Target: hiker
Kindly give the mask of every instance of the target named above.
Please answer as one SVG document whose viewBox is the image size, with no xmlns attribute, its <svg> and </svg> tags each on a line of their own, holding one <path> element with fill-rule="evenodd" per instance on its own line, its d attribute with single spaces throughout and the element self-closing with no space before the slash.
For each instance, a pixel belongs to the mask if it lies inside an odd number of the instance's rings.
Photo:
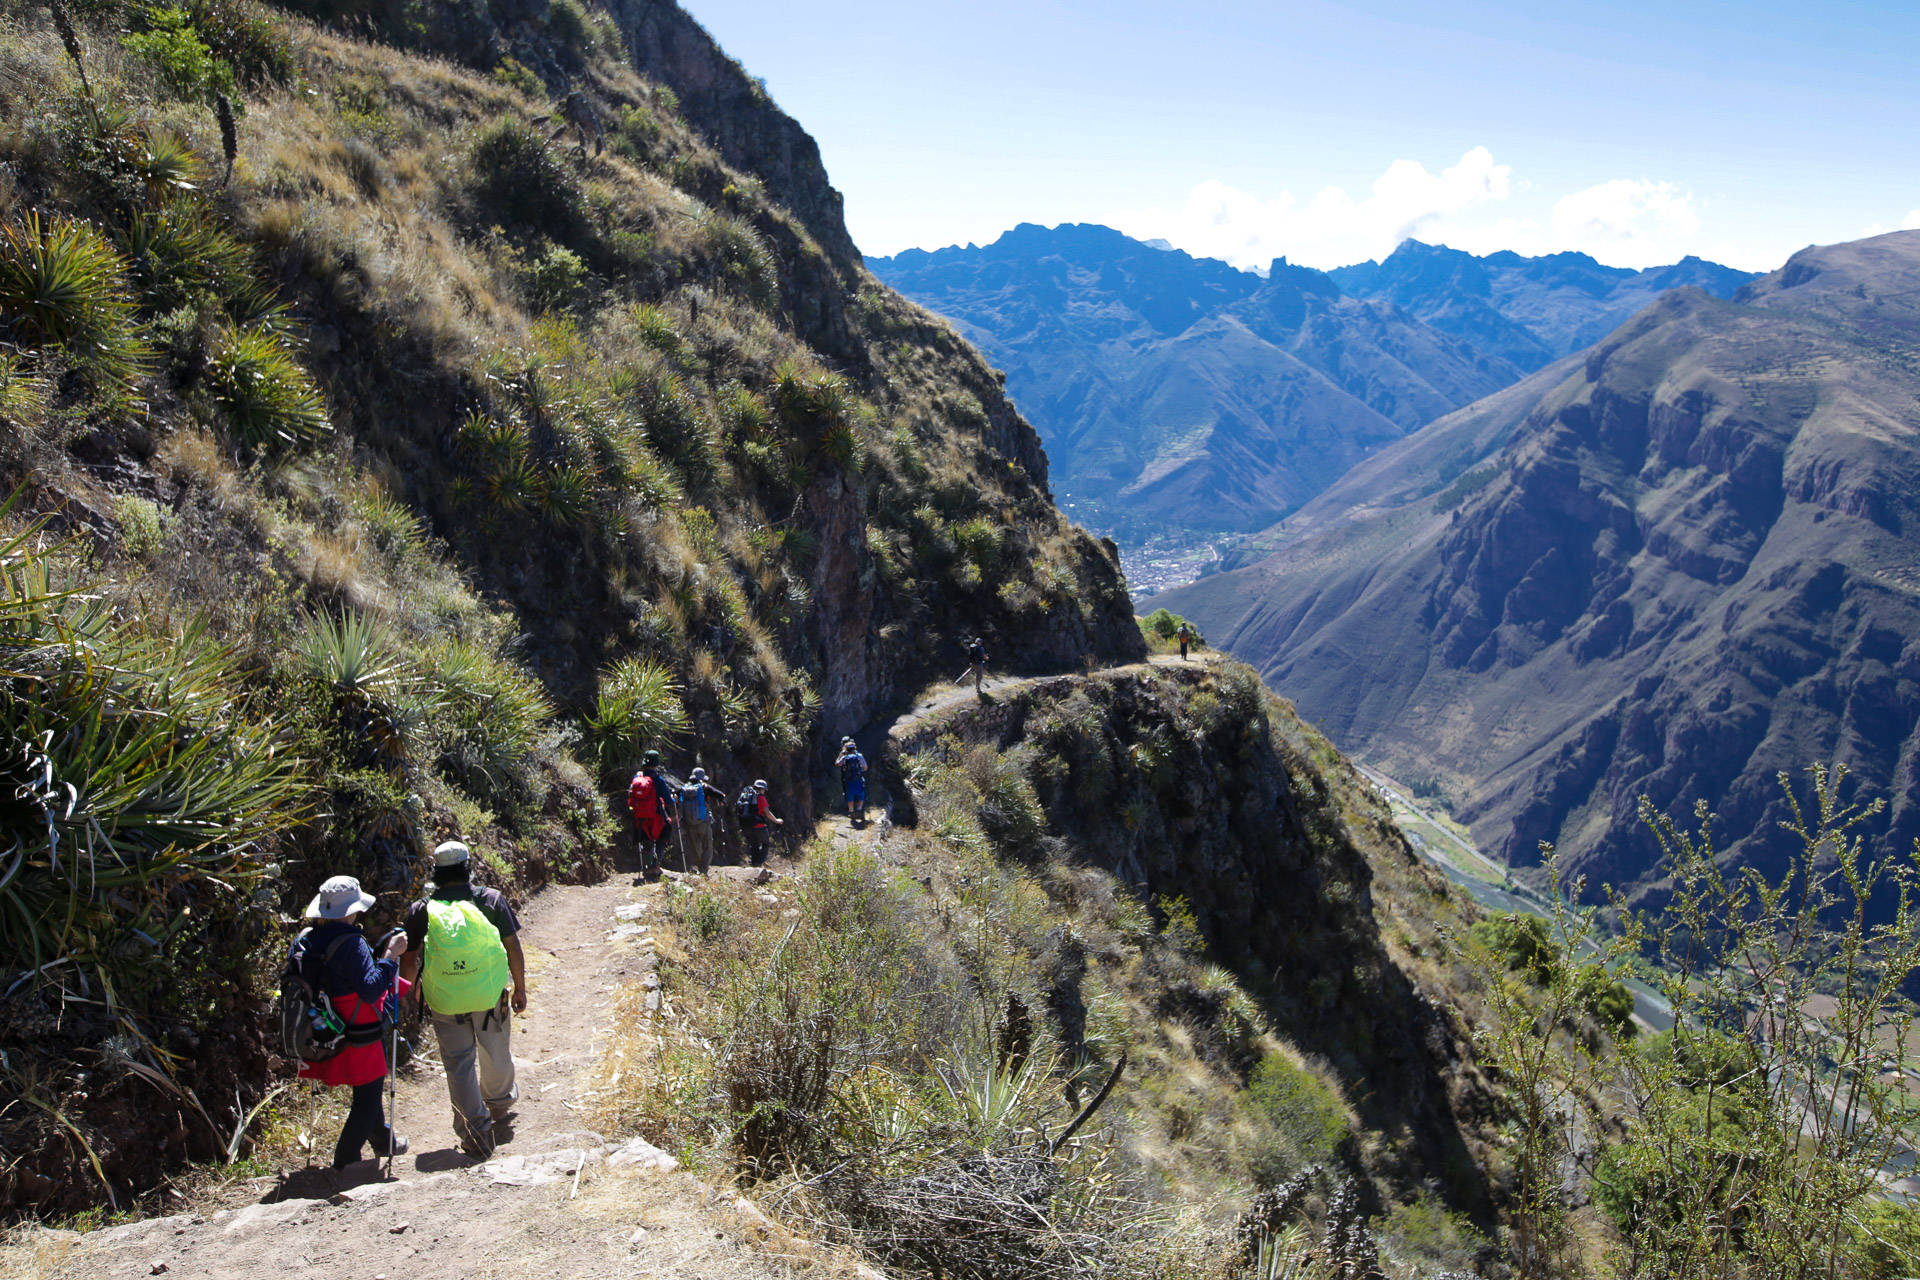
<svg viewBox="0 0 1920 1280">
<path fill-rule="evenodd" d="M 767 783 L 763 780 L 755 780 L 749 788 L 744 789 L 736 801 L 743 830 L 746 836 L 751 865 L 758 866 L 764 864 L 768 856 L 770 841 L 770 826 L 784 826 L 784 821 L 772 813 L 767 797 Z"/>
<path fill-rule="evenodd" d="M 975 637 L 968 645 L 966 650 L 969 662 L 969 666 L 963 678 L 971 677 L 977 694 L 983 692 L 983 684 L 986 677 L 988 656 L 981 637 Z"/>
<path fill-rule="evenodd" d="M 511 1113 L 519 1095 L 511 1051 L 511 1013 L 525 1012 L 527 1001 L 524 954 L 517 935 L 521 926 L 511 904 L 496 890 L 471 884 L 470 847 L 459 841 L 447 841 L 434 849 L 434 878 L 427 897 L 411 906 L 405 925 L 408 947 L 401 969 L 408 979 L 418 973 L 423 1004 L 431 1016 L 452 1105 L 454 1131 L 468 1155 L 484 1160 L 496 1146 L 496 1127 Z"/>
<path fill-rule="evenodd" d="M 651 749 L 644 754 L 642 768 L 629 785 L 628 802 L 633 816 L 635 849 L 642 862 L 642 876 L 661 872 L 665 851 L 671 846 L 675 819 L 674 812 L 677 789 L 670 784 L 662 772 L 659 751 Z"/>
<path fill-rule="evenodd" d="M 712 860 L 714 845 L 714 828 L 719 815 L 719 805 L 726 803 L 726 792 L 709 784 L 705 768 L 697 767 L 691 771 L 688 781 L 682 789 L 678 804 L 688 856 L 701 875 L 707 875 Z"/>
<path fill-rule="evenodd" d="M 406 1154 L 409 1139 L 393 1133 L 385 1114 L 381 1096 L 389 1065 L 383 1037 L 389 998 L 396 999 L 411 987 L 397 976 L 410 943 L 406 936 L 395 933 L 377 959 L 358 926 L 359 916 L 377 903 L 352 876 L 334 876 L 323 883 L 303 914 L 319 923 L 301 932 L 289 952 L 289 965 L 299 965 L 314 990 L 327 996 L 334 1014 L 350 1028 L 347 1046 L 327 1060 L 300 1063 L 298 1077 L 351 1088 L 352 1102 L 335 1147 L 332 1168 L 339 1171 L 361 1159 L 362 1149 L 370 1145 L 377 1159 Z"/>
<path fill-rule="evenodd" d="M 865 825 L 865 810 L 867 763 L 852 737 L 848 736 L 844 740 L 835 762 L 840 770 L 850 821 L 856 826 Z"/>
<path fill-rule="evenodd" d="M 1192 636 L 1192 632 L 1188 624 L 1183 620 L 1177 629 L 1175 635 L 1179 645 L 1180 657 L 1182 661 L 1188 660 L 1188 649 Z"/>
</svg>

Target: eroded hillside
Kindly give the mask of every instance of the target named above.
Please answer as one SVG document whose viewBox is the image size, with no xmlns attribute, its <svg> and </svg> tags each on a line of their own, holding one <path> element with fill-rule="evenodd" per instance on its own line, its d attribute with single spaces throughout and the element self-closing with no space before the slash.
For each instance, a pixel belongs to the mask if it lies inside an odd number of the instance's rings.
<svg viewBox="0 0 1920 1280">
<path fill-rule="evenodd" d="M 1777 867 L 1784 802 L 1774 775 L 1818 761 L 1845 761 L 1870 793 L 1892 793 L 1880 830 L 1901 848 L 1920 830 L 1920 668 L 1916 668 L 1916 556 L 1915 313 L 1906 299 L 1920 268 L 1920 236 L 1905 233 L 1805 252 L 1726 302 L 1692 290 L 1673 293 L 1617 331 L 1570 369 L 1544 373 L 1411 439 L 1350 482 L 1371 499 L 1344 512 L 1303 513 L 1263 562 L 1198 583 L 1172 599 L 1348 747 L 1442 790 L 1485 845 L 1518 865 L 1533 860 L 1538 841 L 1554 840 L 1592 883 L 1633 884 L 1649 874 L 1656 850 L 1632 816 L 1639 795 L 1674 813 L 1710 797 L 1739 856 Z M 1457 480 L 1396 490 L 1388 483 L 1401 459 L 1428 470 L 1457 455 Z"/>
</svg>

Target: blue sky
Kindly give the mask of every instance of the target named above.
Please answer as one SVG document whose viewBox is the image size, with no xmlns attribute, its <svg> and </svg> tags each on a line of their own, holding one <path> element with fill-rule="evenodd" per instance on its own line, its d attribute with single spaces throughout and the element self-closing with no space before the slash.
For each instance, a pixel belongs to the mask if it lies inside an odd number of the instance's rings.
<svg viewBox="0 0 1920 1280">
<path fill-rule="evenodd" d="M 684 0 L 693 13 L 818 138 L 857 243 L 870 254 L 991 239 L 1017 222 L 1097 221 L 1249 267 L 1281 255 L 1321 268 L 1384 254 L 1405 234 L 1477 251 L 1581 249 L 1616 265 L 1645 266 L 1693 253 L 1751 269 L 1771 269 L 1797 248 L 1920 223 L 1920 5 L 1844 0 L 1638 0 L 1577 4 L 1387 0 L 1139 3 L 1134 0 L 812 0 Z"/>
</svg>

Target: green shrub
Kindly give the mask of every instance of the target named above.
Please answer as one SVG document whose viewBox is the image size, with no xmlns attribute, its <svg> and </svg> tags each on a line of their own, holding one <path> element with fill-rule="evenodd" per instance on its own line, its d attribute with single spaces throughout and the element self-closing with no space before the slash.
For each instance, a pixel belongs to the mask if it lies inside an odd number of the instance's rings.
<svg viewBox="0 0 1920 1280">
<path fill-rule="evenodd" d="M 1001 531 L 992 521 L 983 517 L 977 517 L 953 526 L 952 535 L 960 554 L 983 575 L 990 574 L 999 566 L 1002 538 Z"/>
<path fill-rule="evenodd" d="M 37 529 L 0 542 L 0 646 L 12 678 L 0 684 L 0 770 L 9 800 L 0 810 L 0 839 L 12 854 L 0 879 L 0 965 L 30 997 L 39 988 L 98 998 L 106 991 L 117 1012 L 140 1017 L 151 1009 L 195 1023 L 232 1004 L 237 956 L 253 936 L 238 924 L 270 872 L 260 844 L 299 818 L 307 771 L 246 691 L 241 663 L 197 622 L 181 629 L 107 608 L 85 581 L 61 582 L 59 565 L 31 548 Z"/>
<path fill-rule="evenodd" d="M 518 121 L 504 118 L 479 132 L 469 151 L 468 193 L 483 219 L 498 221 L 511 230 L 542 235 L 561 244 L 577 243 L 584 233 L 585 200 L 576 180 L 549 152 L 543 137 Z"/>
<path fill-rule="evenodd" d="M 160 507 L 156 502 L 133 495 L 123 495 L 116 499 L 115 507 L 122 543 L 127 554 L 137 559 L 148 559 L 160 550 L 166 540 L 166 523 Z"/>
<path fill-rule="evenodd" d="M 223 330 L 209 354 L 203 384 L 230 438 L 252 447 L 270 449 L 313 442 L 332 430 L 318 386 L 289 350 L 280 331 L 264 324 Z"/>
<path fill-rule="evenodd" d="M 217 94 L 233 95 L 237 89 L 233 66 L 215 55 L 198 31 L 189 12 L 175 6 L 135 8 L 134 13 L 140 28 L 121 37 L 127 51 L 153 65 L 168 89 L 183 99 L 210 103 Z"/>
<path fill-rule="evenodd" d="M 778 278 L 774 257 L 759 234 L 739 219 L 710 211 L 699 219 L 700 247 L 713 263 L 715 274 L 721 279 L 738 287 L 750 298 L 764 305 L 771 305 L 776 299 Z"/>
<path fill-rule="evenodd" d="M 224 230 L 199 206 L 178 202 L 158 210 L 136 212 L 116 229 L 115 239 L 128 264 L 131 280 L 147 309 L 153 313 L 172 311 L 207 295 L 221 300 L 252 301 L 254 283 L 248 249 Z"/>
<path fill-rule="evenodd" d="M 530 98 L 537 100 L 546 97 L 546 87 L 537 75 L 516 59 L 506 56 L 492 69 L 492 77 L 496 82 L 515 89 Z"/>
<path fill-rule="evenodd" d="M 1549 924 L 1544 918 L 1526 913 L 1510 913 L 1475 923 L 1471 931 L 1472 937 L 1485 947 L 1511 971 L 1525 973 L 1530 980 L 1538 984 L 1549 982 L 1553 974 L 1554 953 Z"/>
<path fill-rule="evenodd" d="M 552 0 L 548 10 L 546 24 L 548 32 L 558 44 L 583 55 L 593 52 L 596 42 L 594 32 L 585 12 L 574 0 Z"/>
<path fill-rule="evenodd" d="M 476 795 L 502 792 L 510 784 L 522 784 L 539 737 L 555 713 L 538 682 L 520 668 L 465 641 L 450 640 L 431 651 L 422 674 L 434 685 L 439 712 L 435 717 L 443 737 L 440 759 L 443 768 Z"/>
<path fill-rule="evenodd" d="M 543 309 L 564 306 L 583 286 L 587 277 L 587 267 L 578 255 L 565 247 L 551 245 L 527 267 L 529 290 L 535 303 Z"/>
<path fill-rule="evenodd" d="M 1242 1103 L 1264 1133 L 1252 1154 L 1251 1173 L 1261 1185 L 1274 1185 L 1309 1165 L 1330 1161 L 1348 1132 L 1347 1112 L 1337 1093 L 1311 1073 L 1278 1053 L 1265 1056 L 1255 1069 L 1242 1096 Z"/>
<path fill-rule="evenodd" d="M 683 911 L 683 919 L 686 926 L 696 939 L 702 942 L 709 942 L 725 933 L 734 924 L 734 913 L 724 899 L 707 892 L 701 892 L 694 895 Z"/>
<path fill-rule="evenodd" d="M 199 38 L 207 45 L 214 56 L 228 64 L 240 85 L 251 88 L 288 83 L 294 77 L 295 61 L 287 27 L 271 19 L 266 11 L 243 0 L 188 0 L 184 7 Z"/>
<path fill-rule="evenodd" d="M 1920 1211 L 1910 1203 L 1897 1203 L 1887 1200 L 1876 1200 L 1867 1206 L 1852 1227 L 1857 1260 L 1863 1280 L 1891 1280 L 1920 1274 Z"/>
</svg>

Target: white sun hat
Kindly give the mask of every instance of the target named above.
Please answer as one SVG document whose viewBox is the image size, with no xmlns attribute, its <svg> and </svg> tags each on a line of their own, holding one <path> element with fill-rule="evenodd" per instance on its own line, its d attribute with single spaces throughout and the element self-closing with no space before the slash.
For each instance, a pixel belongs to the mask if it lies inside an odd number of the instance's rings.
<svg viewBox="0 0 1920 1280">
<path fill-rule="evenodd" d="M 365 911 L 376 905 L 376 898 L 363 892 L 357 879 L 350 876 L 336 876 L 325 881 L 304 912 L 305 917 L 339 921 L 355 911 Z"/>
</svg>

